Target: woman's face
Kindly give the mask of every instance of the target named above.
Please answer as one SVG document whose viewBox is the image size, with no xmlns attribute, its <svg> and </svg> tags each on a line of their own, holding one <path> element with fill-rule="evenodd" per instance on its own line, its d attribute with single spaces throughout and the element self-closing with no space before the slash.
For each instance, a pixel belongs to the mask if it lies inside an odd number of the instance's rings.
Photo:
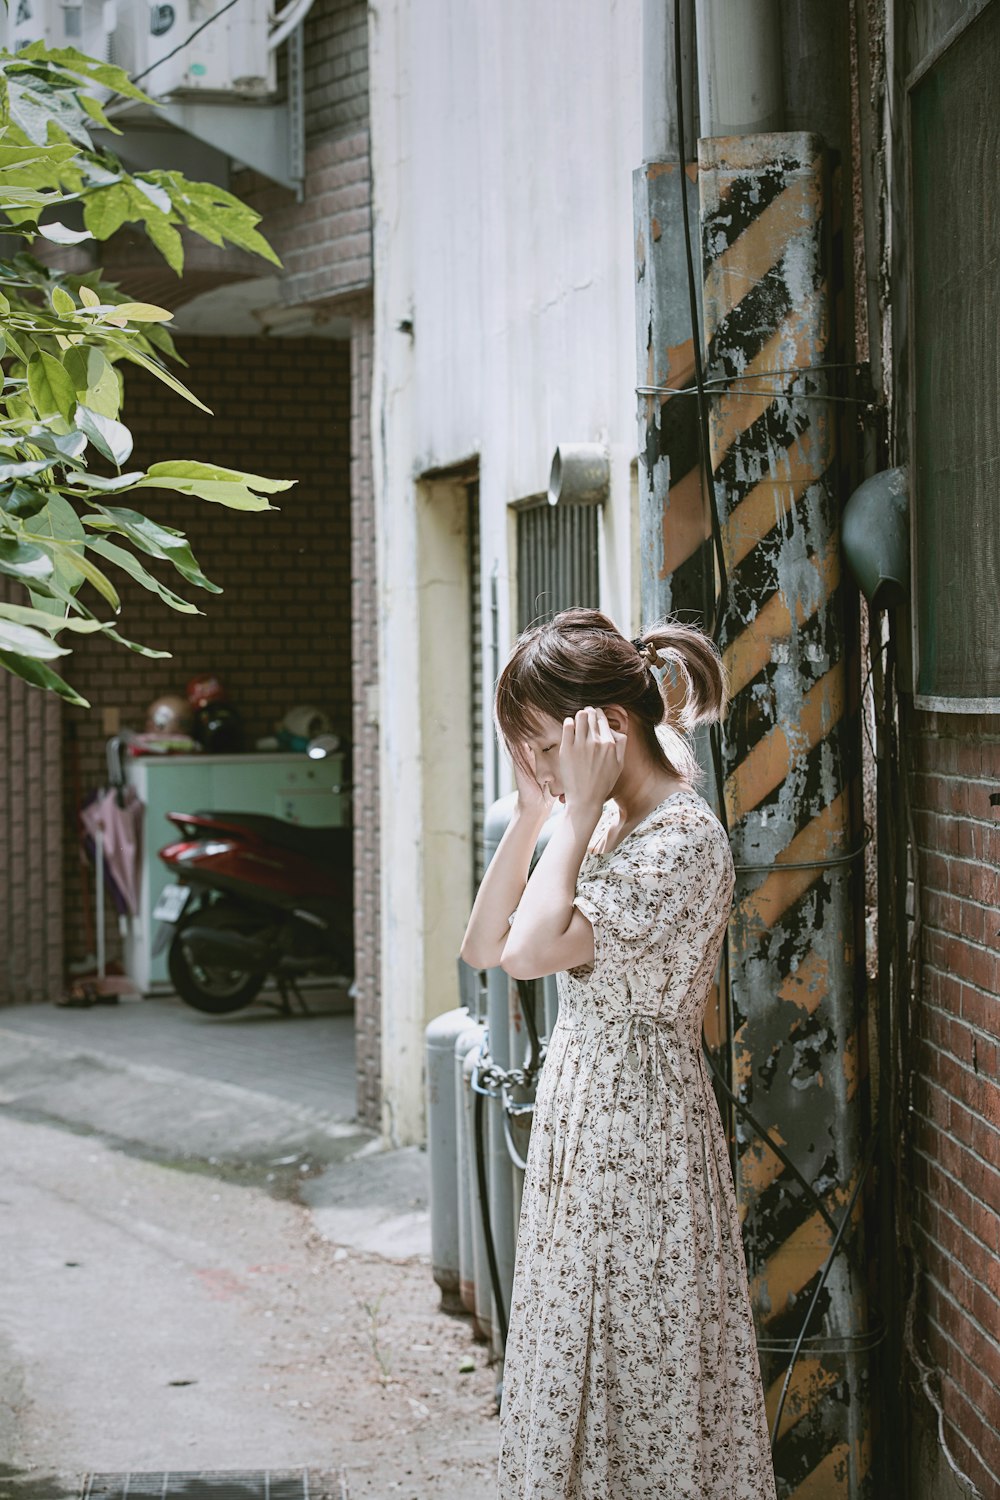
<svg viewBox="0 0 1000 1500">
<path fill-rule="evenodd" d="M 535 731 L 525 742 L 529 755 L 529 764 L 540 786 L 556 799 L 563 800 L 563 792 L 559 767 L 559 752 L 562 735 L 562 723 L 549 715 L 538 714 L 535 719 Z"/>
</svg>

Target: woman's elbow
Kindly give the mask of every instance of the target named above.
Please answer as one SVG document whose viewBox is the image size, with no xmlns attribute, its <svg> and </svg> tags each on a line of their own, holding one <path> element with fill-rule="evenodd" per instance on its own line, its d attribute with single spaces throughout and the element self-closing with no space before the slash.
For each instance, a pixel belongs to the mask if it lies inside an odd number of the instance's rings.
<svg viewBox="0 0 1000 1500">
<path fill-rule="evenodd" d="M 484 970 L 496 965 L 498 960 L 496 953 L 489 953 L 483 945 L 467 938 L 463 942 L 460 949 L 460 957 L 468 966 L 476 970 Z"/>
<path fill-rule="evenodd" d="M 541 976 L 542 971 L 538 966 L 537 961 L 533 961 L 530 952 L 524 952 L 513 946 L 508 941 L 500 960 L 500 966 L 511 978 L 521 981 L 533 980 Z"/>
</svg>

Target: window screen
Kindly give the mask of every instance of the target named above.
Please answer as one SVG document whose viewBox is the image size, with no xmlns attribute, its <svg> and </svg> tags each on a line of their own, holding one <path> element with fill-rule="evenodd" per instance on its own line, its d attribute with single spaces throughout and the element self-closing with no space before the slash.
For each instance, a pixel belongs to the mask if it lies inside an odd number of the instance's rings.
<svg viewBox="0 0 1000 1500">
<path fill-rule="evenodd" d="M 954 708 L 979 706 L 983 699 L 1000 700 L 1000 235 L 1000 110 L 996 103 L 996 81 L 1000 73 L 1000 5 L 993 4 L 965 30 L 911 89 L 914 430 L 913 513 L 918 664 L 917 691 L 923 698 L 955 700 Z"/>
<path fill-rule="evenodd" d="M 599 505 L 552 505 L 543 499 L 539 503 L 520 508 L 517 513 L 518 631 L 547 619 L 562 609 L 576 606 L 597 608 L 599 604 L 599 562 L 598 557 Z"/>
</svg>

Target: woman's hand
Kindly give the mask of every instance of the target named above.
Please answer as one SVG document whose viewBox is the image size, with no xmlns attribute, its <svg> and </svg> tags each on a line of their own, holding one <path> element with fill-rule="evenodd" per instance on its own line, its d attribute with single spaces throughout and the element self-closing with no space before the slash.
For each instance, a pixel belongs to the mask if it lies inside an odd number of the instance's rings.
<svg viewBox="0 0 1000 1500">
<path fill-rule="evenodd" d="M 612 729 L 603 710 L 589 707 L 581 710 L 572 718 L 564 720 L 559 756 L 560 773 L 567 807 L 578 806 L 599 811 L 619 779 L 623 764 L 627 736 Z"/>
<path fill-rule="evenodd" d="M 525 745 L 520 748 L 520 754 L 513 755 L 513 766 L 517 796 L 518 811 L 537 818 L 547 818 L 552 807 L 553 799 L 548 790 L 540 785 L 535 774 L 534 754 L 529 746 Z"/>
</svg>

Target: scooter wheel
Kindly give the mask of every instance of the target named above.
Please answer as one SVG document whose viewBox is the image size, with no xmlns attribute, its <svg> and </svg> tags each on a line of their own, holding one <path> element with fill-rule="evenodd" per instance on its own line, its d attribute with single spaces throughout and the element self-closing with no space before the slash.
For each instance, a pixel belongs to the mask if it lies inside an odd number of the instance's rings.
<svg viewBox="0 0 1000 1500">
<path fill-rule="evenodd" d="M 196 963 L 188 953 L 184 943 L 184 928 L 180 927 L 174 936 L 167 957 L 168 972 L 175 990 L 183 1001 L 199 1011 L 213 1015 L 229 1014 L 245 1007 L 256 997 L 266 979 L 266 970 L 251 972 L 218 968 L 206 968 Z"/>
</svg>

